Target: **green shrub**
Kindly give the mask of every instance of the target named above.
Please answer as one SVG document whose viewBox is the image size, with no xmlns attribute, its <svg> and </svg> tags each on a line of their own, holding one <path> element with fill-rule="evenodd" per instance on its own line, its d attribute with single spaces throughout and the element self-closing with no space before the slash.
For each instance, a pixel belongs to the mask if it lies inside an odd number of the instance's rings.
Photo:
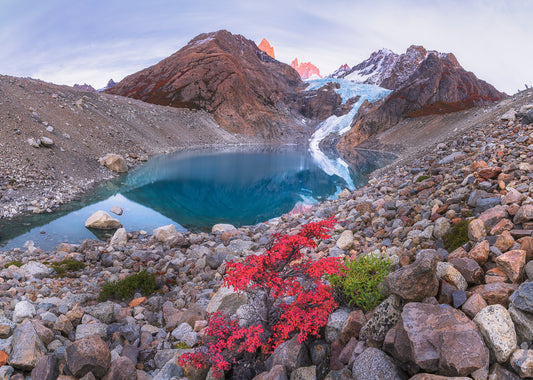
<svg viewBox="0 0 533 380">
<path fill-rule="evenodd" d="M 449 232 L 443 236 L 443 240 L 445 248 L 450 252 L 451 252 L 469 241 L 468 234 L 468 229 L 469 221 L 465 220 L 462 220 L 457 223 L 453 225 Z"/>
<path fill-rule="evenodd" d="M 58 275 L 62 277 L 65 276 L 67 271 L 77 271 L 85 268 L 87 266 L 82 262 L 71 259 L 65 259 L 61 261 L 53 263 L 50 266 L 55 270 Z"/>
<path fill-rule="evenodd" d="M 178 342 L 177 341 L 175 349 L 176 348 L 177 349 L 190 349 L 191 347 L 185 343 L 183 342 Z"/>
<path fill-rule="evenodd" d="M 11 262 L 6 263 L 4 267 L 7 268 L 12 265 L 14 265 L 18 267 L 20 267 L 24 264 L 21 261 L 17 260 L 12 260 L 14 261 L 9 261 Z"/>
<path fill-rule="evenodd" d="M 428 175 L 421 175 L 414 181 L 417 183 L 419 183 L 431 177 Z"/>
<path fill-rule="evenodd" d="M 371 255 L 363 255 L 353 260 L 347 260 L 345 264 L 347 268 L 345 271 L 345 276 L 338 276 L 334 275 L 329 277 L 331 284 L 343 294 L 347 303 L 362 309 L 366 312 L 374 309 L 383 299 L 380 289 L 380 285 L 391 271 L 391 264 L 389 260 Z"/>
<path fill-rule="evenodd" d="M 98 297 L 98 301 L 102 302 L 111 298 L 125 299 L 130 298 L 134 295 L 135 291 L 140 290 L 145 297 L 153 293 L 156 289 L 156 282 L 154 273 L 149 273 L 145 270 L 121 280 L 109 282 L 103 286 Z"/>
</svg>

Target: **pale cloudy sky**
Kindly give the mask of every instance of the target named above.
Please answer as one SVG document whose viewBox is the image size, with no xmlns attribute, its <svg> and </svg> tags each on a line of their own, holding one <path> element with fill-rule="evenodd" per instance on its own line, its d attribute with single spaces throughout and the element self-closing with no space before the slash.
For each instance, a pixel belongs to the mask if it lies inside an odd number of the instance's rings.
<svg viewBox="0 0 533 380">
<path fill-rule="evenodd" d="M 312 61 L 326 76 L 345 62 L 352 66 L 365 59 L 374 51 L 384 47 L 400 53 L 413 44 L 422 45 L 428 49 L 454 53 L 463 67 L 509 94 L 524 88 L 524 84 L 533 85 L 533 0 L 517 0 L 301 0 L 195 0 L 95 0 L 89 1 L 55 0 L 0 0 L 0 74 L 32 77 L 60 84 L 88 83 L 97 88 L 103 87 L 110 77 L 117 81 L 130 74 L 157 62 L 178 50 L 196 35 L 221 29 L 240 34 L 258 43 L 265 36 L 274 47 L 278 60 L 289 63 L 295 56 L 301 61 Z"/>
</svg>

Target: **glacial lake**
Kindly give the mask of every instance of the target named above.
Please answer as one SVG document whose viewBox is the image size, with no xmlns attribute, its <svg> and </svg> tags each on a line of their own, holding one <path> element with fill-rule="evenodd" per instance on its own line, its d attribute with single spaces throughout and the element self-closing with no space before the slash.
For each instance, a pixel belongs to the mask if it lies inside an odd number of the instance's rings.
<svg viewBox="0 0 533 380">
<path fill-rule="evenodd" d="M 310 204 L 336 197 L 342 189 L 364 186 L 370 172 L 390 162 L 393 157 L 375 153 L 362 153 L 359 161 L 348 166 L 339 158 L 318 159 L 306 149 L 289 146 L 284 147 L 240 148 L 211 151 L 202 150 L 176 153 L 153 158 L 143 165 L 116 179 L 105 183 L 79 201 L 62 206 L 53 213 L 33 215 L 10 221 L 0 221 L 0 251 L 23 246 L 26 241 L 32 240 L 35 246 L 46 250 L 53 249 L 61 242 L 79 243 L 86 238 L 108 238 L 105 233 L 84 228 L 85 220 L 97 210 L 104 210 L 121 222 L 128 232 L 144 230 L 151 234 L 153 228 L 174 223 L 178 230 L 207 231 L 216 223 L 230 223 L 236 226 L 257 224 L 289 212 L 299 203 Z M 123 208 L 123 215 L 114 215 L 109 211 L 114 205 Z M 330 167 L 339 167 L 344 170 L 332 171 Z"/>
</svg>

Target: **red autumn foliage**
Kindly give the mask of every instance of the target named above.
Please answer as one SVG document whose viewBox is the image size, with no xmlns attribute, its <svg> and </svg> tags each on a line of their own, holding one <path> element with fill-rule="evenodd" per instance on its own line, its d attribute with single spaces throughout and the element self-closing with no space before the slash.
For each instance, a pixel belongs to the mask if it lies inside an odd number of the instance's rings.
<svg viewBox="0 0 533 380">
<path fill-rule="evenodd" d="M 298 332 L 298 341 L 303 342 L 311 336 L 318 336 L 320 330 L 327 322 L 329 315 L 337 306 L 335 302 L 329 285 L 323 281 L 323 277 L 328 274 L 343 275 L 343 265 L 339 258 L 321 258 L 314 260 L 304 254 L 305 248 L 315 248 L 318 240 L 330 238 L 329 232 L 336 222 L 332 217 L 323 221 L 304 225 L 296 235 L 275 235 L 273 243 L 269 250 L 264 254 L 248 256 L 243 262 L 232 262 L 227 265 L 225 285 L 246 293 L 255 309 L 256 316 L 260 323 L 249 327 L 240 327 L 237 320 L 228 321 L 220 314 L 214 314 L 209 317 L 209 325 L 204 334 L 209 337 L 205 346 L 190 354 L 180 356 L 180 365 L 192 364 L 198 369 L 210 363 L 219 376 L 235 364 L 244 361 L 254 363 L 263 355 L 270 353 L 280 344 L 290 338 L 291 334 Z"/>
</svg>

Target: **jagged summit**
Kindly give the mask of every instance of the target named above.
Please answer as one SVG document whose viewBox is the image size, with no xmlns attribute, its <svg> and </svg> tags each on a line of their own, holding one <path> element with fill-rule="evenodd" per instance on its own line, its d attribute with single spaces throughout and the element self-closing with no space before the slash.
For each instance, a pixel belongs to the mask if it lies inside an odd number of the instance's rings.
<svg viewBox="0 0 533 380">
<path fill-rule="evenodd" d="M 378 85 L 393 90 L 401 87 L 408 81 L 410 76 L 416 71 L 423 61 L 427 59 L 429 55 L 434 55 L 439 59 L 448 61 L 451 67 L 458 69 L 463 69 L 455 57 L 452 53 L 443 53 L 433 50 L 426 50 L 423 46 L 411 45 L 404 54 L 399 55 L 388 49 L 384 48 L 372 53 L 369 58 L 350 69 L 346 64 L 329 76 L 335 78 L 342 78 L 362 83 Z"/>
<path fill-rule="evenodd" d="M 263 38 L 261 42 L 258 46 L 258 48 L 266 53 L 271 57 L 274 59 L 275 59 L 275 54 L 273 46 L 264 38 Z"/>
<path fill-rule="evenodd" d="M 300 75 L 303 80 L 312 79 L 317 79 L 322 78 L 319 70 L 315 65 L 310 62 L 303 62 L 299 63 L 297 57 L 291 62 L 290 66 L 294 68 Z"/>
</svg>

